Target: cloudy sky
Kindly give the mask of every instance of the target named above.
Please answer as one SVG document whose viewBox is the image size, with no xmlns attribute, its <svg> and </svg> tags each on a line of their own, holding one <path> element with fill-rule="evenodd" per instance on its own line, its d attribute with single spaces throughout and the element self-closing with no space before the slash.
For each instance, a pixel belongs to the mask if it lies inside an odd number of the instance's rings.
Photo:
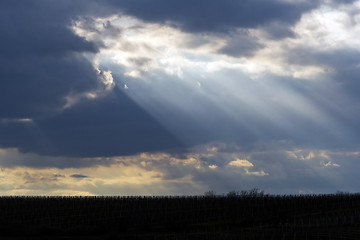
<svg viewBox="0 0 360 240">
<path fill-rule="evenodd" d="M 234 190 L 258 188 L 268 193 L 282 194 L 352 192 L 359 192 L 360 144 L 360 1 L 344 0 L 85 0 L 21 0 L 1 0 L 0 8 L 0 195 L 192 195 L 211 190 L 221 194 Z"/>
</svg>

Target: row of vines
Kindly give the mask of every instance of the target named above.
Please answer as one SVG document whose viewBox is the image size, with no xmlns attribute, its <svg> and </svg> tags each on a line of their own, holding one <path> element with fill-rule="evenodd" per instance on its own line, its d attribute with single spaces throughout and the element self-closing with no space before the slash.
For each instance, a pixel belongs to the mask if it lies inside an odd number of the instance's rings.
<svg viewBox="0 0 360 240">
<path fill-rule="evenodd" d="M 334 194 L 332 195 L 301 195 L 297 196 L 249 195 L 173 197 L 0 197 L 0 235 L 7 236 L 35 236 L 39 235 L 74 236 L 102 236 L 110 234 L 126 239 L 240 239 L 271 239 L 360 239 L 360 198 L 360 194 Z"/>
</svg>

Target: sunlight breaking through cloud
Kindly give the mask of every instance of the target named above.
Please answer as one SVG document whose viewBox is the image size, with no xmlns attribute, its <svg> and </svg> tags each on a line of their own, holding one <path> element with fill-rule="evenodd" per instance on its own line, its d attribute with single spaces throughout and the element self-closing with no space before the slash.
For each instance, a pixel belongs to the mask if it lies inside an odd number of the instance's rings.
<svg viewBox="0 0 360 240">
<path fill-rule="evenodd" d="M 272 0 L 266 1 L 168 1 L 162 0 L 137 2 L 133 1 L 79 1 L 35 2 L 30 0 L 22 3 L 7 1 L 0 2 L 2 37 L 0 41 L 0 171 L 0 194 L 7 195 L 15 194 L 129 195 L 198 194 L 210 189 L 219 192 L 256 188 L 276 193 L 356 191 L 360 135 L 360 86 L 358 77 L 360 73 L 360 1 L 321 0 L 315 1 Z"/>
</svg>

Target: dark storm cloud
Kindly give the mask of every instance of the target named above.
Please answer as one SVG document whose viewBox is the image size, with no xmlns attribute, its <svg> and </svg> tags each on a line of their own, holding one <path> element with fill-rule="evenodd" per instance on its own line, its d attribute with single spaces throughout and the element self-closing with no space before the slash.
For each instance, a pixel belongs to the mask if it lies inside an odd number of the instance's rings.
<svg viewBox="0 0 360 240">
<path fill-rule="evenodd" d="M 1 31 L 0 50 L 0 147 L 18 148 L 20 151 L 57 156 L 109 156 L 167 149 L 169 147 L 180 147 L 179 142 L 165 130 L 153 119 L 124 94 L 116 90 L 105 92 L 105 86 L 99 79 L 99 75 L 90 62 L 78 53 L 94 53 L 98 51 L 96 45 L 74 34 L 69 27 L 73 21 L 84 15 L 98 16 L 110 13 L 93 1 L 0 1 L 0 27 Z M 99 99 L 86 100 L 65 110 L 68 96 L 74 96 L 96 91 L 101 91 L 110 94 Z M 115 33 L 112 24 L 106 23 L 103 28 Z M 24 121 L 20 119 L 33 119 Z"/>
<path fill-rule="evenodd" d="M 333 0 L 332 2 L 335 4 L 350 4 L 356 1 L 357 0 Z"/>
<path fill-rule="evenodd" d="M 52 56 L 48 53 L 51 56 L 20 55 L 17 57 L 7 57 L 9 58 L 0 57 L 0 118 L 35 118 L 48 113 L 59 110 L 66 104 L 66 96 L 89 91 L 99 88 L 101 84 L 97 78 L 96 71 L 88 61 L 82 57 L 76 56 Z"/>
<path fill-rule="evenodd" d="M 95 45 L 77 36 L 68 28 L 74 9 L 79 8 L 75 3 L 71 9 L 66 0 L 58 4 L 53 1 L 0 1 L 0 27 L 1 31 L 0 46 L 0 118 L 33 118 L 52 110 L 56 110 L 65 105 L 65 98 L 68 94 L 85 92 L 100 87 L 94 70 L 90 63 L 82 57 L 76 56 L 75 52 L 97 52 Z"/>
<path fill-rule="evenodd" d="M 231 56 L 235 57 L 246 56 L 251 56 L 256 50 L 260 49 L 263 45 L 259 43 L 257 38 L 251 36 L 247 31 L 240 31 L 236 33 L 227 41 L 226 46 L 225 46 L 219 50 L 219 53 L 222 53 Z"/>
<path fill-rule="evenodd" d="M 180 147 L 182 146 L 179 142 L 148 114 L 123 93 L 119 90 L 115 88 L 113 93 L 102 99 L 84 101 L 55 117 L 38 121 L 39 128 L 47 133 L 48 141 L 55 146 L 52 151 L 51 149 L 44 150 L 44 154 L 67 155 L 83 157 L 90 156 L 110 156 L 134 154 L 143 151 L 157 151 Z"/>
<path fill-rule="evenodd" d="M 44 155 L 78 157 L 88 157 L 111 156 L 135 154 L 139 152 L 148 151 L 163 151 L 184 147 L 181 143 L 123 93 L 115 88 L 113 93 L 101 99 L 85 100 L 73 107 L 68 109 L 57 115 L 36 120 L 32 123 L 4 123 L 0 128 L 1 135 L 0 142 L 3 147 L 16 147 L 23 152 L 33 152 Z M 87 164 L 93 165 L 94 161 Z M 64 165 L 68 164 L 64 161 Z"/>
<path fill-rule="evenodd" d="M 54 156 L 56 157 L 44 156 L 32 153 L 27 153 L 25 154 L 14 149 L 6 149 L 1 153 L 0 162 L 1 167 L 9 168 L 24 167 L 34 168 L 38 169 L 53 168 L 63 169 L 66 168 L 81 168 L 101 166 L 109 166 L 114 163 L 113 158 L 84 158 L 66 157 L 62 157 Z M 39 141 L 39 139 L 35 139 L 32 141 Z M 32 148 L 36 150 L 36 147 Z"/>
<path fill-rule="evenodd" d="M 126 13 L 135 16 L 144 20 L 162 23 L 169 23 L 191 32 L 207 31 L 212 32 L 216 31 L 221 32 L 226 32 L 235 28 L 254 28 L 264 24 L 275 20 L 292 24 L 296 22 L 303 13 L 316 6 L 319 2 L 315 1 L 296 3 L 288 3 L 279 1 L 257 0 L 245 0 L 241 1 L 233 0 L 218 0 L 214 1 L 202 0 L 186 0 L 182 1 L 172 0 L 152 0 L 154 1 L 141 0 L 136 1 L 126 0 L 118 1 L 112 0 L 107 1 L 120 8 Z"/>
<path fill-rule="evenodd" d="M 70 52 L 97 51 L 93 44 L 88 42 L 72 33 L 68 26 L 72 20 L 76 19 L 77 15 L 90 11 L 88 7 L 92 6 L 91 2 L 86 6 L 82 0 L 75 3 L 66 0 L 60 2 L 51 0 L 47 1 L 39 1 L 35 0 L 27 1 L 9 1 L 5 0 L 0 2 L 0 25 L 2 38 L 0 40 L 0 47 L 2 55 L 11 56 L 15 56 L 28 54 L 33 55 L 63 55 Z"/>
<path fill-rule="evenodd" d="M 280 39 L 288 37 L 294 37 L 295 35 L 293 31 L 291 29 L 291 25 L 288 23 L 286 22 L 274 21 L 263 25 L 262 29 L 266 32 L 268 38 L 277 40 Z"/>
</svg>

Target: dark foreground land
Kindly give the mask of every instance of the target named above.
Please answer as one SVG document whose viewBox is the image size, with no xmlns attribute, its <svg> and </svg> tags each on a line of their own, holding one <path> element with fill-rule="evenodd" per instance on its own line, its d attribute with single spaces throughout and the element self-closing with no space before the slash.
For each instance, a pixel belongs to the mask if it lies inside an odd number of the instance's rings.
<svg viewBox="0 0 360 240">
<path fill-rule="evenodd" d="M 244 195 L 220 196 L 172 197 L 0 197 L 0 239 L 137 239 L 267 239 L 360 239 L 360 194 L 346 194 L 299 196 L 279 196 L 242 194 Z"/>
</svg>

